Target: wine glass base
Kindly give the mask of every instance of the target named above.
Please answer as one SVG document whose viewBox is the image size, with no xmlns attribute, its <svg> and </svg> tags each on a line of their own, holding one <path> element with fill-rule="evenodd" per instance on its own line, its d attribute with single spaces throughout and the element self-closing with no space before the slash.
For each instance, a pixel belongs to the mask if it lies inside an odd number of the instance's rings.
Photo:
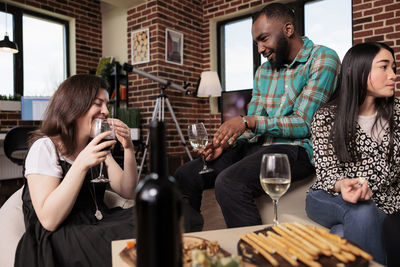
<svg viewBox="0 0 400 267">
<path fill-rule="evenodd" d="M 213 172 L 214 170 L 210 168 L 206 168 L 208 169 L 201 169 L 203 170 L 199 171 L 199 174 L 203 174 Z"/>
<path fill-rule="evenodd" d="M 91 180 L 92 183 L 108 183 L 109 181 L 109 179 L 104 177 L 98 177 L 96 178 Z"/>
</svg>

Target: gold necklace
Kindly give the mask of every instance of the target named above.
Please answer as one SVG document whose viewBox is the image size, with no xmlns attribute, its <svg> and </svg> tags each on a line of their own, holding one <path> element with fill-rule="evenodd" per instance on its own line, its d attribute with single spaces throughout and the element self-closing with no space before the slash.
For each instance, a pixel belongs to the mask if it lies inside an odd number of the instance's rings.
<svg viewBox="0 0 400 267">
<path fill-rule="evenodd" d="M 93 192 L 91 189 L 89 184 L 89 189 L 90 193 L 95 205 L 96 210 L 94 215 L 98 221 L 103 219 L 103 215 L 99 209 L 98 208 L 96 197 L 95 188 L 94 183 L 89 182 L 92 184 Z M 92 169 L 93 168 L 90 168 L 91 172 L 91 177 L 93 180 Z"/>
</svg>

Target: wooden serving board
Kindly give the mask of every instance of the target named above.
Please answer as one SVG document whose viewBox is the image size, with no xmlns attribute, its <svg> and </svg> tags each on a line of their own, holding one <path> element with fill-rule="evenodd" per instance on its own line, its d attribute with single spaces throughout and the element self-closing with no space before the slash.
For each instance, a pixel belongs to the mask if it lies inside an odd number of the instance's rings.
<svg viewBox="0 0 400 267">
<path fill-rule="evenodd" d="M 240 240 L 237 246 L 239 256 L 240 254 L 243 258 L 243 262 L 245 267 L 273 267 L 263 256 L 259 254 L 254 252 L 253 248 L 244 241 Z M 328 257 L 324 255 L 320 255 L 317 261 L 324 267 L 336 267 L 341 265 L 337 265 L 341 262 L 333 256 Z M 357 256 L 354 262 L 343 263 L 342 262 L 342 266 L 348 267 L 365 267 L 369 266 L 369 261 L 365 259 L 360 256 Z M 276 253 L 272 255 L 279 263 L 279 267 L 292 267 L 292 265 L 281 257 L 281 256 Z M 270 227 L 265 228 L 254 232 L 255 233 L 270 231 L 276 232 Z M 252 255 L 252 260 L 250 261 L 247 257 L 243 257 L 243 246 L 246 253 Z M 299 267 L 306 267 L 307 265 L 298 260 Z"/>
</svg>

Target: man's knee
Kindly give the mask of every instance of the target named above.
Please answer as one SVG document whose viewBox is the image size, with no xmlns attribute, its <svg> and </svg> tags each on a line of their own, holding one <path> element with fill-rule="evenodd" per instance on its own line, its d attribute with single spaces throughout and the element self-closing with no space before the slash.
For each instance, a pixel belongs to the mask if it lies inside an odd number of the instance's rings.
<svg viewBox="0 0 400 267">
<path fill-rule="evenodd" d="M 227 189 L 227 187 L 225 184 L 225 179 L 222 175 L 222 173 L 219 175 L 218 175 L 215 181 L 215 185 L 214 187 L 215 189 L 215 193 L 217 201 L 219 202 L 221 201 L 219 200 L 224 201 L 223 197 L 226 193 Z"/>
<path fill-rule="evenodd" d="M 232 201 L 232 196 L 235 195 L 235 189 L 236 191 L 234 184 L 227 176 L 225 171 L 222 171 L 217 177 L 215 181 L 215 192 L 216 198 L 219 204 L 224 206 L 228 206 Z"/>
</svg>

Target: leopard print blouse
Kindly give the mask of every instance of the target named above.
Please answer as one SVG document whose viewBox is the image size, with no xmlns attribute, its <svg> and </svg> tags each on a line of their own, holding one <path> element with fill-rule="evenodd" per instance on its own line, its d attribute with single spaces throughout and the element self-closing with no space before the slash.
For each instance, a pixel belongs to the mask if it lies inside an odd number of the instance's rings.
<svg viewBox="0 0 400 267">
<path fill-rule="evenodd" d="M 319 109 L 314 115 L 311 126 L 311 130 L 313 145 L 313 152 L 317 177 L 316 181 L 310 188 L 315 190 L 322 189 L 333 195 L 338 195 L 333 190 L 335 182 L 344 178 L 350 178 L 363 177 L 367 179 L 373 194 L 372 199 L 378 207 L 388 214 L 391 214 L 400 210 L 400 131 L 394 131 L 394 157 L 392 161 L 388 163 L 386 159 L 388 155 L 389 147 L 389 137 L 388 130 L 383 136 L 382 142 L 378 143 L 362 130 L 357 123 L 356 139 L 357 149 L 360 155 L 360 160 L 352 162 L 341 163 L 336 156 L 331 142 L 329 138 L 334 119 L 334 113 L 335 107 L 331 106 L 326 106 Z M 394 115 L 395 123 L 400 124 L 400 98 L 395 98 Z"/>
</svg>

